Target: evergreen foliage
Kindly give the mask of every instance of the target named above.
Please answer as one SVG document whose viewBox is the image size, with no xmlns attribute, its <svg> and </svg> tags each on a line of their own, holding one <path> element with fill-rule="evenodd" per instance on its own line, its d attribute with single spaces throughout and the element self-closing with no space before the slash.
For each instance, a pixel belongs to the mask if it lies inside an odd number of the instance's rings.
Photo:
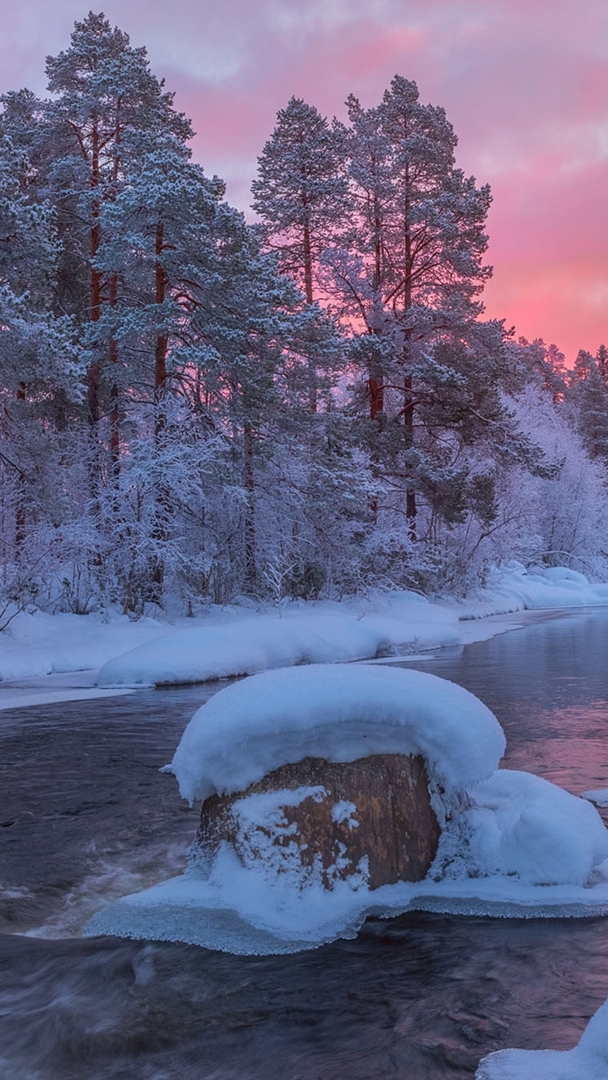
<svg viewBox="0 0 608 1080">
<path fill-rule="evenodd" d="M 41 101 L 25 89 L 0 98 L 0 588 L 2 603 L 84 612 L 114 604 L 134 616 L 176 603 L 189 612 L 202 602 L 226 603 L 238 596 L 310 599 L 377 587 L 462 590 L 482 580 L 486 567 L 502 558 L 586 560 L 600 574 L 608 569 L 608 517 L 602 509 L 608 446 L 608 350 L 581 354 L 570 376 L 556 347 L 512 338 L 497 321 L 484 321 L 481 291 L 491 271 L 484 263 L 490 190 L 455 167 L 456 136 L 442 108 L 420 104 L 417 85 L 397 75 L 378 105 L 365 109 L 355 97 L 348 98 L 348 125 L 328 120 L 300 98 L 289 100 L 261 154 L 253 192 L 259 224 L 252 226 L 225 201 L 224 185 L 190 158 L 191 126 L 150 68 L 145 52 L 100 14 L 91 13 L 76 25 L 67 49 L 47 61 L 50 98 Z M 586 511 L 570 512 L 580 492 Z"/>
</svg>

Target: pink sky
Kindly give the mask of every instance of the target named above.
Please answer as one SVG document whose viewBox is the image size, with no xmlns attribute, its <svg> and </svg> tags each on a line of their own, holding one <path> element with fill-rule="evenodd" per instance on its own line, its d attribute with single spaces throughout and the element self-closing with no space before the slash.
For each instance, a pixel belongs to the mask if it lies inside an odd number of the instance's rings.
<svg viewBox="0 0 608 1080">
<path fill-rule="evenodd" d="M 276 113 L 293 93 L 316 105 L 324 114 L 344 116 L 343 101 L 353 91 L 366 106 L 376 104 L 395 72 L 417 81 L 422 101 L 444 106 L 459 136 L 458 165 L 492 187 L 494 201 L 489 220 L 489 260 L 496 269 L 485 294 L 487 313 L 516 326 L 517 333 L 557 343 L 571 363 L 580 347 L 594 351 L 608 336 L 608 5 L 605 0 L 220 0 L 172 0 L 168 5 L 149 0 L 105 0 L 105 15 L 130 34 L 133 45 L 147 45 L 153 70 L 176 92 L 176 105 L 193 118 L 197 136 L 194 154 L 207 170 L 227 179 L 229 201 L 246 210 L 258 154 L 273 128 Z M 0 54 L 0 90 L 29 86 L 41 94 L 45 89 L 44 58 L 66 47 L 74 20 L 82 18 L 91 5 L 74 0 L 23 0 L 4 12 Z"/>
</svg>

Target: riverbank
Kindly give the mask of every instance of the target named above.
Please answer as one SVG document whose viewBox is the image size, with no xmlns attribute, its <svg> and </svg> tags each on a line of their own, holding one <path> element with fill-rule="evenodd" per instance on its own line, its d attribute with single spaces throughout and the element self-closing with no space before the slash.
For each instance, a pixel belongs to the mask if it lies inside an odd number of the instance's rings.
<svg viewBox="0 0 608 1080">
<path fill-rule="evenodd" d="M 591 584 L 583 575 L 561 567 L 531 572 L 514 563 L 505 570 L 493 573 L 486 587 L 464 599 L 446 598 L 431 600 L 412 592 L 379 593 L 340 601 L 297 602 L 274 606 L 248 602 L 221 608 L 211 606 L 195 618 L 184 618 L 170 622 L 146 617 L 135 621 L 117 614 L 52 614 L 38 611 L 18 614 L 0 636 L 0 708 L 95 696 L 101 692 L 95 683 L 107 688 L 203 681 L 296 664 L 413 657 L 430 651 L 482 641 L 526 623 L 532 613 L 608 604 L 608 584 Z"/>
</svg>

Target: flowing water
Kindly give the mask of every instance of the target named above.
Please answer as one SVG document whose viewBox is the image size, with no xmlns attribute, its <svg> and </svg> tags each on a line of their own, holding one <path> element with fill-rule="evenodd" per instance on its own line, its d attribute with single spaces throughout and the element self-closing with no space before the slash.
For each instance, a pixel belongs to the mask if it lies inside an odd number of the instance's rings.
<svg viewBox="0 0 608 1080">
<path fill-rule="evenodd" d="M 179 944 L 77 938 L 79 927 L 103 903 L 180 871 L 196 827 L 196 814 L 178 799 L 173 778 L 161 773 L 194 709 L 224 684 L 178 690 L 144 691 L 128 696 L 0 712 L 0 1080 L 439 1080 L 472 1077 L 480 1056 L 506 1046 L 566 1049 L 576 1042 L 589 1018 L 608 995 L 608 919 L 517 920 L 411 914 L 387 921 L 369 920 L 357 937 L 294 956 L 238 957 Z M 409 665 L 455 680 L 482 698 L 499 717 L 508 738 L 507 766 L 533 771 L 575 792 L 608 786 L 608 610 L 543 619 L 524 629 Z"/>
</svg>

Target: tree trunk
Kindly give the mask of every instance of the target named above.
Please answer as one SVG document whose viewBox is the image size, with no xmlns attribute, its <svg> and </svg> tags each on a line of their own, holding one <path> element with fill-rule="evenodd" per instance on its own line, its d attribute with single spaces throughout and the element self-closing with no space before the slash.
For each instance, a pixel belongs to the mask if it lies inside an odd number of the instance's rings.
<svg viewBox="0 0 608 1080">
<path fill-rule="evenodd" d="M 303 236 L 304 274 L 306 303 L 312 305 L 314 301 L 313 292 L 313 265 L 312 250 L 309 223 L 304 223 Z M 310 381 L 309 400 L 311 412 L 316 412 L 318 407 L 317 396 L 317 372 L 314 364 L 311 360 L 309 364 L 309 377 Z"/>
<path fill-rule="evenodd" d="M 120 440 L 119 391 L 117 381 L 118 347 L 114 337 L 110 342 L 110 365 L 112 373 L 112 384 L 110 390 L 110 451 L 111 477 L 112 483 L 116 486 L 118 482 L 120 473 Z M 110 292 L 109 301 L 112 308 L 116 307 L 117 297 L 117 276 L 113 275 L 110 282 Z"/>
<path fill-rule="evenodd" d="M 246 421 L 243 428 L 244 456 L 244 484 L 246 495 L 244 531 L 245 559 L 245 578 L 246 586 L 250 591 L 254 590 L 257 578 L 256 561 L 255 508 L 254 444 L 254 436 L 252 424 Z"/>
<path fill-rule="evenodd" d="M 20 475 L 18 483 L 18 493 L 15 511 L 15 542 L 17 557 L 19 554 L 20 550 L 25 542 L 26 536 L 26 494 L 22 476 Z M 19 402 L 24 402 L 26 398 L 26 384 L 20 381 L 16 396 Z"/>
<path fill-rule="evenodd" d="M 164 445 L 166 426 L 166 399 L 168 334 L 158 332 L 155 345 L 154 394 L 154 436 L 157 464 Z M 156 509 L 153 539 L 159 543 L 159 548 L 152 571 L 152 578 L 156 603 L 161 602 L 165 571 L 162 549 L 167 539 L 167 521 L 171 511 L 169 487 L 159 477 L 156 492 Z M 156 225 L 155 248 L 155 301 L 158 306 L 165 304 L 167 290 L 167 277 L 161 259 L 164 248 L 164 228 L 161 220 Z"/>
<path fill-rule="evenodd" d="M 87 396 L 89 424 L 93 427 L 98 423 L 100 416 L 99 398 L 100 380 L 100 367 L 98 361 L 94 361 L 89 367 L 87 374 Z M 89 317 L 92 323 L 98 321 L 101 313 L 102 281 L 101 273 L 91 265 L 90 276 L 90 296 Z M 91 188 L 95 192 L 100 182 L 99 143 L 99 130 L 94 122 L 91 140 Z M 99 218 L 100 208 L 98 199 L 94 197 L 92 209 L 92 225 L 90 231 L 90 253 L 91 263 L 97 255 L 99 250 L 101 237 Z"/>
</svg>

